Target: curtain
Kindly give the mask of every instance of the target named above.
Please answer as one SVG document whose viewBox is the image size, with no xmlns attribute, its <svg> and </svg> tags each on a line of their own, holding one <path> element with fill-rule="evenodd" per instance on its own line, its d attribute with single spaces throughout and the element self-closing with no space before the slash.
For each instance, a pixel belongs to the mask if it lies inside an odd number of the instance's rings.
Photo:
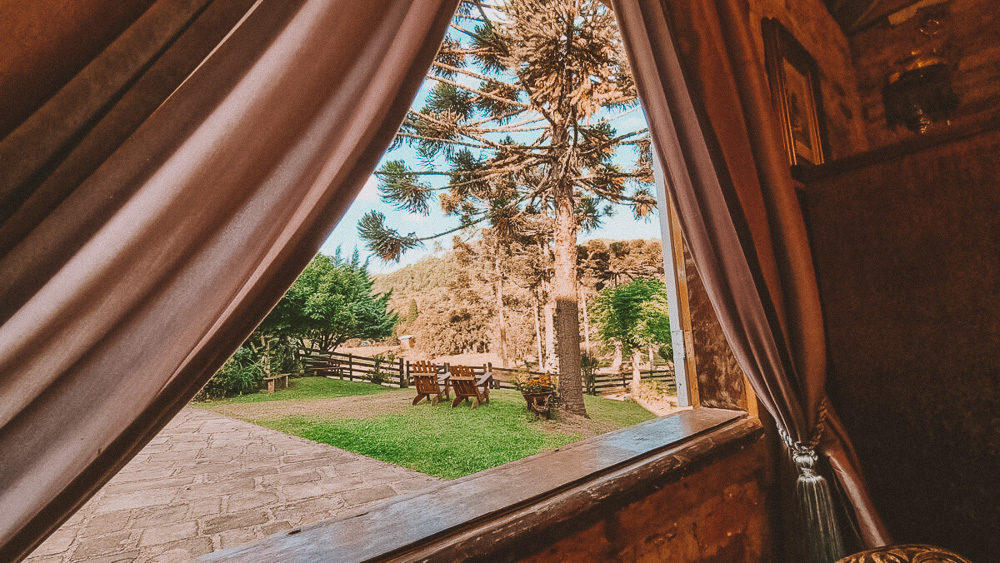
<svg viewBox="0 0 1000 563">
<path fill-rule="evenodd" d="M 0 142 L 0 390 L 0 561 L 22 558 L 101 487 L 172 418 L 259 323 L 309 261 L 371 173 L 405 115 L 443 37 L 458 0 L 169 0 L 152 4 L 86 66 Z"/>
<path fill-rule="evenodd" d="M 749 16 L 746 2 L 682 0 L 651 1 L 613 0 L 657 153 L 663 164 L 686 242 L 733 353 L 764 407 L 771 414 L 800 469 L 799 482 L 816 478 L 816 451 L 825 458 L 849 500 L 864 544 L 877 547 L 890 541 L 868 494 L 850 441 L 826 400 L 826 341 L 816 279 L 804 223 L 766 87 L 762 65 L 756 56 L 748 28 Z M 836 550 L 816 558 L 829 560 L 837 558 Z"/>
</svg>

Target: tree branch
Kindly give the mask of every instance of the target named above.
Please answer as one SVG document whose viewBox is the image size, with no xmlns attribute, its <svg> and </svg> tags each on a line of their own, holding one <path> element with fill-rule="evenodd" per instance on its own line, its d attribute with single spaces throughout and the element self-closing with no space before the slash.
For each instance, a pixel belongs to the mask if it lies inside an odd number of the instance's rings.
<svg viewBox="0 0 1000 563">
<path fill-rule="evenodd" d="M 514 105 L 526 109 L 533 109 L 528 104 L 494 95 L 489 93 L 474 89 L 451 80 L 435 75 L 428 75 L 426 79 L 431 79 L 440 82 L 459 88 L 474 94 L 510 105 Z"/>
<path fill-rule="evenodd" d="M 397 136 L 409 138 L 424 141 L 446 143 L 454 144 L 484 149 L 493 149 L 496 147 L 480 144 L 456 140 L 446 139 L 441 139 L 417 135 L 400 131 L 401 132 L 397 132 Z"/>
</svg>

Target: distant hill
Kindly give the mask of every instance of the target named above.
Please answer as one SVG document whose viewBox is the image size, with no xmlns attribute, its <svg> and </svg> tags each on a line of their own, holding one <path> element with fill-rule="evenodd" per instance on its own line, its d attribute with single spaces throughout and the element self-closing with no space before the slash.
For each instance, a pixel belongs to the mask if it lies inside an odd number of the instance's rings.
<svg viewBox="0 0 1000 563">
<path fill-rule="evenodd" d="M 372 275 L 373 289 L 376 293 L 393 292 L 388 307 L 401 316 L 396 335 L 415 334 L 418 348 L 433 355 L 490 351 L 498 337 L 497 316 L 492 264 L 461 263 L 453 251 L 441 256 L 430 256 L 391 273 Z M 639 276 L 663 277 L 660 241 L 655 239 L 620 241 L 598 239 L 581 244 L 581 258 L 587 265 L 581 272 L 581 281 L 587 289 L 585 293 L 592 297 L 600 287 Z M 511 357 L 522 357 L 536 352 L 535 316 L 539 314 L 539 295 L 518 282 L 517 274 L 509 272 L 510 277 L 505 284 L 504 297 L 508 347 Z"/>
<path fill-rule="evenodd" d="M 450 253 L 443 258 L 431 256 L 423 259 L 416 263 L 387 274 L 377 274 L 372 276 L 374 291 L 381 293 L 392 290 L 394 297 L 398 298 L 440 287 L 445 287 L 461 268 L 455 261 Z"/>
</svg>

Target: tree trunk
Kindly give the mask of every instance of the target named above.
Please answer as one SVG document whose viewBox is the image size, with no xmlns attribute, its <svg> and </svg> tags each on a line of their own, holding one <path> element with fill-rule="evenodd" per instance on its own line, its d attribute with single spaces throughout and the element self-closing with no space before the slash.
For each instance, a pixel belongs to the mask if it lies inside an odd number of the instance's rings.
<svg viewBox="0 0 1000 563">
<path fill-rule="evenodd" d="M 554 265 L 553 296 L 556 306 L 556 332 L 558 351 L 560 397 L 567 411 L 576 414 L 587 416 L 586 410 L 583 400 L 583 385 L 581 368 L 579 315 L 577 299 L 576 248 L 576 220 L 574 216 L 572 185 L 564 180 L 557 185 L 555 192 L 556 215 L 554 239 Z"/>
<path fill-rule="evenodd" d="M 613 373 L 617 374 L 621 372 L 621 368 L 623 361 L 623 355 L 621 343 L 615 341 L 614 346 L 614 353 L 610 369 Z"/>
<path fill-rule="evenodd" d="M 555 311 L 555 307 L 552 303 L 548 303 L 543 307 L 545 324 L 545 358 L 543 371 L 555 372 L 558 371 L 557 361 L 556 336 L 554 321 Z"/>
<path fill-rule="evenodd" d="M 536 296 L 533 306 L 533 316 L 536 335 L 537 357 L 537 366 L 540 371 L 542 369 L 544 354 L 543 355 L 542 339 L 542 335 L 539 316 L 539 303 Z"/>
<path fill-rule="evenodd" d="M 637 347 L 633 349 L 632 360 L 632 375 L 631 392 L 634 397 L 639 395 L 640 389 L 641 373 L 640 373 L 642 358 L 641 349 Z"/>
<path fill-rule="evenodd" d="M 499 258 L 495 263 L 495 272 L 497 276 L 495 287 L 497 314 L 497 319 L 499 335 L 499 351 L 502 367 L 508 367 L 507 334 L 506 328 L 504 299 L 503 290 L 503 279 L 501 267 Z"/>
<path fill-rule="evenodd" d="M 271 374 L 270 366 L 269 347 L 269 341 L 266 336 L 262 334 L 261 339 L 264 346 L 264 352 L 262 356 L 265 377 L 269 377 Z"/>
<path fill-rule="evenodd" d="M 582 305 L 583 319 L 584 323 L 583 330 L 585 345 L 585 349 L 588 355 L 591 353 L 591 344 L 589 334 L 589 327 L 590 329 L 589 321 L 588 308 L 586 296 L 582 286 L 580 289 L 580 296 L 579 301 Z"/>
</svg>

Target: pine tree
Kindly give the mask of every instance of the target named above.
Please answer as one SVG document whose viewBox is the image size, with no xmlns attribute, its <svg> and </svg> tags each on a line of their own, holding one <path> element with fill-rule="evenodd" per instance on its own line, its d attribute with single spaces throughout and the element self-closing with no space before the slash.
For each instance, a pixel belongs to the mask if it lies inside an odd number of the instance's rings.
<svg viewBox="0 0 1000 563">
<path fill-rule="evenodd" d="M 554 264 L 550 299 L 555 305 L 558 366 L 563 404 L 570 413 L 586 414 L 582 398 L 576 264 L 577 232 L 594 228 L 611 212 L 610 202 L 629 205 L 637 217 L 646 217 L 657 205 L 648 188 L 652 182 L 647 129 L 617 132 L 626 115 L 640 110 L 612 12 L 599 0 L 510 0 L 496 5 L 463 2 L 428 77 L 435 82 L 421 108 L 411 110 L 395 141 L 397 147 L 405 143 L 416 151 L 417 168 L 399 159 L 386 162 L 379 171 L 381 197 L 408 212 L 427 213 L 435 196 L 446 213 L 460 218 L 459 230 L 486 224 L 500 239 L 534 235 L 551 241 Z M 359 232 L 376 254 L 389 261 L 428 238 L 402 234 L 385 224 L 384 215 L 372 211 L 359 222 Z M 630 167 L 619 166 L 619 148 L 631 146 L 638 155 Z M 436 177 L 448 180 L 443 186 L 431 180 Z"/>
</svg>

